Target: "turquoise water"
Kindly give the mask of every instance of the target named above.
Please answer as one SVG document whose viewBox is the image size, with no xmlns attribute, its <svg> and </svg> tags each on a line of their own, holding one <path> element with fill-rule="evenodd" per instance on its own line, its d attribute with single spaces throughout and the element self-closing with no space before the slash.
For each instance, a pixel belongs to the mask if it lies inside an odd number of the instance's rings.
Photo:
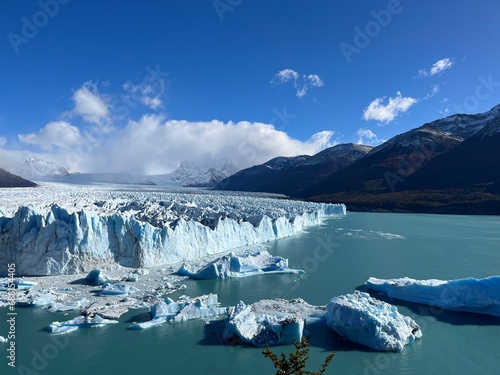
<svg viewBox="0 0 500 375">
<path fill-rule="evenodd" d="M 187 281 L 188 289 L 182 292 L 192 296 L 207 293 L 217 293 L 223 305 L 233 305 L 240 300 L 251 303 L 263 298 L 277 297 L 288 298 L 300 297 L 313 304 L 326 304 L 331 297 L 361 289 L 368 277 L 390 278 L 406 276 L 419 279 L 440 278 L 482 277 L 500 274 L 500 217 L 361 213 L 349 213 L 345 218 L 330 220 L 295 237 L 279 240 L 269 244 L 269 252 L 289 258 L 291 267 L 307 269 L 307 275 L 267 275 L 220 281 Z M 0 360 L 0 374 L 15 374 L 224 374 L 251 375 L 276 373 L 270 361 L 262 356 L 262 349 L 250 347 L 226 347 L 222 339 L 223 321 L 212 322 L 194 321 L 177 324 L 167 324 L 144 331 L 130 331 L 125 328 L 145 312 L 137 309 L 122 317 L 119 324 L 97 329 L 82 330 L 58 337 L 58 343 L 43 329 L 53 321 L 69 319 L 75 315 L 52 314 L 40 309 L 17 309 L 17 366 L 15 370 L 8 367 L 4 354 Z M 422 327 L 424 337 L 405 348 L 402 353 L 378 353 L 344 340 L 323 325 L 308 325 L 311 346 L 309 363 L 315 371 L 325 356 L 332 351 L 337 353 L 327 374 L 500 374 L 500 318 L 454 312 L 392 300 L 401 313 L 412 316 Z M 282 346 L 274 351 L 292 351 L 292 346 Z M 3 333 L 6 318 L 1 318 Z M 3 353 L 7 345 L 0 344 Z M 7 309 L 0 312 L 6 317 Z"/>
</svg>

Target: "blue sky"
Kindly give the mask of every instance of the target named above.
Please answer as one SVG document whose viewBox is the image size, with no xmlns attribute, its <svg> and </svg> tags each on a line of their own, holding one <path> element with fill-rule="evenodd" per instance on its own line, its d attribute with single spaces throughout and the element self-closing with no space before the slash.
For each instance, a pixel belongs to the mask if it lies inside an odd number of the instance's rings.
<svg viewBox="0 0 500 375">
<path fill-rule="evenodd" d="M 261 0 L 96 1 L 60 0 L 20 1 L 5 0 L 0 3 L 0 165 L 15 170 L 30 154 L 61 163 L 81 171 L 138 171 L 142 173 L 159 173 L 171 171 L 184 159 L 200 164 L 218 164 L 231 161 L 241 168 L 262 162 L 274 156 L 316 152 L 331 144 L 349 142 L 374 144 L 427 122 L 458 112 L 473 113 L 486 111 L 500 102 L 499 2 L 494 0 L 390 1 L 322 1 L 287 0 L 270 2 Z"/>
</svg>

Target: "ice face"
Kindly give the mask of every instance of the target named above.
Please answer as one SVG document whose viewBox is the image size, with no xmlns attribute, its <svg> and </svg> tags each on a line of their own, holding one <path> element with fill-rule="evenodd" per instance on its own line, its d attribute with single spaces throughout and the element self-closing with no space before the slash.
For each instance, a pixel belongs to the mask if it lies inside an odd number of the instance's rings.
<svg viewBox="0 0 500 375">
<path fill-rule="evenodd" d="M 342 336 L 352 341 L 369 347 L 378 351 L 388 351 L 401 352 L 405 345 L 412 343 L 417 338 L 422 336 L 420 328 L 416 322 L 409 317 L 401 315 L 398 311 L 396 307 L 371 297 L 366 293 L 355 291 L 354 293 L 333 298 L 327 306 L 327 322 L 328 326 Z"/>
<path fill-rule="evenodd" d="M 134 294 L 132 293 L 136 292 L 140 290 L 136 288 L 128 285 L 123 284 L 119 284 L 103 283 L 102 288 L 99 292 L 99 294 L 104 295 L 114 295 L 127 296 L 130 294 Z"/>
<path fill-rule="evenodd" d="M 371 277 L 365 284 L 371 289 L 382 292 L 393 298 L 411 302 L 427 304 L 439 307 L 446 309 L 500 316 L 500 276 L 492 276 L 484 279 L 467 278 L 447 281 L 434 279 L 426 280 L 417 280 L 408 278 L 390 279 L 379 279 Z"/>
<path fill-rule="evenodd" d="M 261 347 L 267 345 L 271 345 L 292 344 L 294 339 L 298 342 L 302 341 L 302 337 L 306 318 L 311 320 L 318 319 L 322 319 L 325 313 L 324 308 L 313 306 L 300 299 L 290 300 L 274 299 L 276 300 L 262 300 L 251 305 L 246 305 L 241 300 L 236 306 L 232 308 L 228 317 L 227 316 L 223 337 L 228 344 L 233 344 L 246 343 Z"/>
<path fill-rule="evenodd" d="M 226 256 L 220 257 L 209 263 L 198 270 L 189 270 L 185 264 L 176 272 L 180 275 L 185 276 L 195 279 L 222 279 L 236 277 L 243 277 L 266 273 L 305 273 L 301 270 L 296 270 L 288 268 L 288 260 L 278 256 L 272 256 L 266 251 L 260 251 L 256 252 L 249 252 L 239 255 L 232 253 Z"/>
<path fill-rule="evenodd" d="M 54 190 L 56 185 L 46 185 L 34 193 L 40 195 L 29 198 L 39 206 L 25 206 L 15 209 L 15 203 L 9 202 L 8 211 L 14 216 L 0 216 L 0 275 L 7 275 L 7 264 L 15 262 L 17 275 L 55 275 L 87 272 L 101 265 L 118 265 L 134 268 L 158 266 L 177 263 L 227 251 L 234 248 L 261 243 L 292 235 L 311 225 L 318 225 L 326 215 L 345 214 L 345 206 L 235 195 L 179 194 L 160 192 L 96 190 L 64 186 L 64 190 Z M 9 191 L 1 191 L 2 196 L 9 197 Z M 16 200 L 23 203 L 29 200 L 21 197 Z M 46 204 L 55 200 L 58 204 Z"/>
<path fill-rule="evenodd" d="M 76 330 L 80 328 L 87 328 L 102 327 L 109 324 L 115 324 L 119 321 L 105 319 L 97 315 L 93 317 L 85 316 L 80 316 L 65 322 L 53 322 L 48 328 L 49 332 L 56 334 L 63 334 L 71 332 Z"/>
<path fill-rule="evenodd" d="M 152 305 L 150 309 L 152 320 L 145 322 L 132 324 L 128 329 L 139 330 L 146 329 L 167 322 L 180 322 L 193 319 L 205 318 L 213 318 L 226 313 L 227 309 L 219 305 L 217 294 L 209 294 L 193 298 L 185 297 L 176 302 L 169 298 L 163 301 L 159 301 Z"/>
</svg>

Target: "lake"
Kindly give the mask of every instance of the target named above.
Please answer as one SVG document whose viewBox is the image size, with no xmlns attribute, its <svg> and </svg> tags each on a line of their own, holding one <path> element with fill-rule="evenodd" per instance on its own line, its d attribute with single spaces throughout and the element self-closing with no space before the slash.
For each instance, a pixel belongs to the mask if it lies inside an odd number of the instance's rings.
<svg viewBox="0 0 500 375">
<path fill-rule="evenodd" d="M 437 278 L 448 279 L 467 277 L 483 277 L 500 274 L 500 217 L 369 213 L 348 213 L 346 217 L 327 219 L 322 226 L 313 227 L 298 235 L 268 243 L 269 253 L 289 258 L 290 268 L 302 268 L 308 272 L 303 275 L 265 275 L 239 279 L 211 281 L 186 281 L 188 288 L 181 293 L 192 296 L 216 292 L 223 306 L 233 305 L 242 300 L 248 304 L 264 298 L 302 298 L 311 304 L 324 305 L 333 297 L 359 289 L 365 291 L 364 282 L 371 276 L 382 278 L 409 277 L 419 279 Z M 146 310 L 134 310 L 121 317 L 119 324 L 97 329 L 80 330 L 64 336 L 53 337 L 44 329 L 53 321 L 68 320 L 78 314 L 54 314 L 41 309 L 27 309 L 17 308 L 17 369 L 8 368 L 5 354 L 0 361 L 1 374 L 186 374 L 205 374 L 270 375 L 276 373 L 271 361 L 263 357 L 261 348 L 236 346 L 228 348 L 222 339 L 224 320 L 207 323 L 199 320 L 176 324 L 166 324 L 143 331 L 126 330 L 131 322 L 144 316 Z M 401 313 L 412 317 L 421 326 L 424 336 L 400 353 L 379 353 L 344 340 L 323 324 L 308 325 L 310 348 L 309 368 L 316 371 L 326 355 L 332 352 L 337 353 L 326 374 L 495 374 L 500 370 L 500 318 L 448 311 L 426 306 L 387 299 L 375 292 L 371 295 L 396 305 Z M 7 309 L 1 309 L 1 333 L 5 332 Z M 274 352 L 291 351 L 294 346 L 274 347 Z M 7 348 L 7 344 L 0 344 L 1 349 Z"/>
</svg>

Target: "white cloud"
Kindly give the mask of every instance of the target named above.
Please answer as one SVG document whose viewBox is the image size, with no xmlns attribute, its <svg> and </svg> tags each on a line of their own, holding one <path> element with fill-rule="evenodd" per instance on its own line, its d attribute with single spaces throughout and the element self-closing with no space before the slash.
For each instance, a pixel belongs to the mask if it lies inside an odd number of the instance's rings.
<svg viewBox="0 0 500 375">
<path fill-rule="evenodd" d="M 402 97 L 401 93 L 398 91 L 396 97 L 390 97 L 387 104 L 383 104 L 385 98 L 376 98 L 364 109 L 363 116 L 364 120 L 374 120 L 379 121 L 386 124 L 392 121 L 400 114 L 405 112 L 417 102 L 416 98 L 408 97 Z"/>
<path fill-rule="evenodd" d="M 128 92 L 133 101 L 140 103 L 154 110 L 156 110 L 163 107 L 163 103 L 159 96 L 165 91 L 165 82 L 162 78 L 153 82 L 148 82 L 144 80 L 139 84 L 134 84 L 130 81 L 126 82 L 123 86 L 124 90 Z"/>
<path fill-rule="evenodd" d="M 91 82 L 86 82 L 82 87 L 75 91 L 72 98 L 75 104 L 74 110 L 71 112 L 82 117 L 86 121 L 94 124 L 101 125 L 109 119 L 109 107 L 105 99 L 98 91 L 96 85 Z"/>
<path fill-rule="evenodd" d="M 276 156 L 293 156 L 301 154 L 313 154 L 329 146 L 333 132 L 325 131 L 315 134 L 305 142 L 294 139 L 284 132 L 276 130 L 272 125 L 242 121 L 237 123 L 230 122 L 226 123 L 216 120 L 208 122 L 192 122 L 180 120 L 164 120 L 160 115 L 148 115 L 137 121 L 132 121 L 124 129 L 116 131 L 90 154 L 84 169 L 95 170 L 96 166 L 103 172 L 112 171 L 126 171 L 138 173 L 166 173 L 172 171 L 185 159 L 201 166 L 209 166 L 223 162 L 232 162 L 240 168 L 244 168 L 264 162 Z"/>
<path fill-rule="evenodd" d="M 427 77 L 442 73 L 444 71 L 450 68 L 454 65 L 454 61 L 452 59 L 448 58 L 444 58 L 435 62 L 429 70 L 424 69 L 420 69 L 418 73 L 418 77 Z"/>
<path fill-rule="evenodd" d="M 79 129 L 76 127 L 64 121 L 59 121 L 55 122 L 51 122 L 47 124 L 37 132 L 18 136 L 21 142 L 38 146 L 45 150 L 52 150 L 55 146 L 61 148 L 59 149 L 67 150 L 81 143 L 83 139 Z"/>
<path fill-rule="evenodd" d="M 296 90 L 296 96 L 300 98 L 306 95 L 308 90 L 313 87 L 320 87 L 324 86 L 324 82 L 323 82 L 318 75 L 312 74 L 307 75 L 305 74 L 301 74 L 291 69 L 284 69 L 275 74 L 275 75 L 271 81 L 271 84 L 276 85 L 283 84 L 292 81 Z"/>
<path fill-rule="evenodd" d="M 356 133 L 358 137 L 357 143 L 360 144 L 374 146 L 378 145 L 384 142 L 385 142 L 385 140 L 379 139 L 377 135 L 372 131 L 369 129 L 363 128 L 359 128 Z"/>
</svg>

